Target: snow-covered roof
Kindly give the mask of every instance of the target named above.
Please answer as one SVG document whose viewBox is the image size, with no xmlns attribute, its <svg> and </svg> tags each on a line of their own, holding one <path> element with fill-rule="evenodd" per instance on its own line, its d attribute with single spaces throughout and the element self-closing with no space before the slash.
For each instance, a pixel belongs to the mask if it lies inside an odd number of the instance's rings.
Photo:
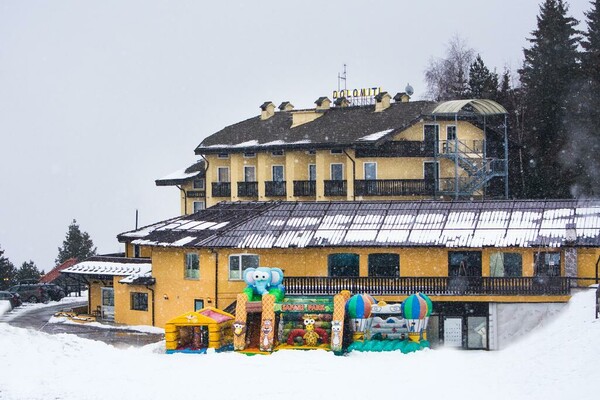
<svg viewBox="0 0 600 400">
<path fill-rule="evenodd" d="M 201 160 L 185 168 L 176 171 L 162 178 L 155 180 L 155 184 L 158 186 L 167 186 L 178 185 L 190 180 L 197 178 L 202 178 L 205 174 L 205 164 L 204 160 Z"/>
<path fill-rule="evenodd" d="M 100 256 L 96 257 L 92 257 L 62 270 L 61 273 L 85 275 L 127 276 L 151 274 L 152 267 L 150 259 L 141 259 L 118 257 L 105 257 Z"/>
<path fill-rule="evenodd" d="M 120 235 L 121 240 L 138 244 L 179 247 L 265 248 L 340 247 L 391 247 L 457 247 L 470 248 L 493 247 L 560 247 L 566 243 L 570 228 L 574 230 L 575 240 L 568 243 L 574 246 L 600 246 L 600 200 L 539 200 L 512 200 L 508 201 L 460 201 L 444 202 L 430 201 L 408 202 L 389 201 L 385 202 L 283 202 L 279 203 L 255 202 L 222 203 L 193 215 L 193 222 L 186 216 Z"/>
</svg>

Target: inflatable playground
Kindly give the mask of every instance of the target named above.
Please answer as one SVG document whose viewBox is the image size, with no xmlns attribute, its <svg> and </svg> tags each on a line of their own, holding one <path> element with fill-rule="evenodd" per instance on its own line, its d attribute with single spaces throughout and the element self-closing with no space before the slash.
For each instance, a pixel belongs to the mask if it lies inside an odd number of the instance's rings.
<svg viewBox="0 0 600 400">
<path fill-rule="evenodd" d="M 368 294 L 353 294 L 344 290 L 334 296 L 321 296 L 285 297 L 285 288 L 283 284 L 283 272 L 277 268 L 260 267 L 246 269 L 243 276 L 248 286 L 237 297 L 235 316 L 213 308 L 185 314 L 167 323 L 165 330 L 168 353 L 177 352 L 203 353 L 211 347 L 216 351 L 232 350 L 248 354 L 268 354 L 274 351 L 289 349 L 309 350 L 320 349 L 331 351 L 338 355 L 351 351 L 400 351 L 406 354 L 430 347 L 426 334 L 428 319 L 433 309 L 431 300 L 423 293 L 409 295 L 402 303 L 390 304 L 377 300 Z"/>
</svg>

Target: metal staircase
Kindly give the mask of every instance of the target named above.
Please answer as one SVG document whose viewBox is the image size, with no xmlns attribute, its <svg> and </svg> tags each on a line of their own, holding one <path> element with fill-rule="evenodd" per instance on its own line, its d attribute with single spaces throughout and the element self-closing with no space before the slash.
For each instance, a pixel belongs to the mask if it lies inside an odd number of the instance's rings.
<svg viewBox="0 0 600 400">
<path fill-rule="evenodd" d="M 435 157 L 448 159 L 455 163 L 460 169 L 454 178 L 450 178 L 440 179 L 437 194 L 457 197 L 470 197 L 483 189 L 492 178 L 505 176 L 505 159 L 491 158 L 485 156 L 485 142 L 473 140 L 469 143 L 457 140 L 445 140 L 438 143 L 435 147 Z M 461 169 L 465 174 L 460 175 Z"/>
</svg>

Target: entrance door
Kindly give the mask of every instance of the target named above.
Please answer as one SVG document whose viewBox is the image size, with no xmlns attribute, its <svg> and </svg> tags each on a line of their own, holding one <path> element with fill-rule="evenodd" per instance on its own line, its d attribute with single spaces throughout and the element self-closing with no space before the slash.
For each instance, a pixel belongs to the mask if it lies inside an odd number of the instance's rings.
<svg viewBox="0 0 600 400">
<path fill-rule="evenodd" d="M 114 321 L 114 289 L 110 287 L 102 287 L 101 290 L 102 303 L 101 310 L 101 316 L 103 320 Z"/>
<path fill-rule="evenodd" d="M 462 348 L 462 318 L 444 318 L 443 334 L 445 347 L 455 347 Z"/>
<path fill-rule="evenodd" d="M 465 281 L 466 287 L 460 287 L 461 291 L 467 291 L 472 294 L 477 294 L 480 290 L 482 282 L 482 256 L 480 251 L 450 251 L 448 254 L 448 268 L 449 284 L 452 280 L 452 278 L 456 277 Z"/>
<path fill-rule="evenodd" d="M 427 191 L 435 192 L 438 188 L 439 170 L 439 166 L 438 162 L 433 162 L 427 161 L 423 163 L 424 171 L 424 176 L 425 186 L 427 189 Z"/>
<path fill-rule="evenodd" d="M 424 141 L 427 150 L 431 149 L 435 155 L 438 151 L 437 147 L 439 143 L 439 125 L 428 124 L 424 126 Z"/>
</svg>

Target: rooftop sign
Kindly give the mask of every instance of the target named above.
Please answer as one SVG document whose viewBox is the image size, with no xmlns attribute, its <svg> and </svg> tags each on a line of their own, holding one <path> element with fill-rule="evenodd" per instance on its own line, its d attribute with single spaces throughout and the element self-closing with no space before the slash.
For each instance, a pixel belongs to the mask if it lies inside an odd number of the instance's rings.
<svg viewBox="0 0 600 400">
<path fill-rule="evenodd" d="M 371 88 L 351 89 L 346 89 L 333 91 L 333 99 L 345 97 L 351 104 L 355 105 L 359 105 L 372 104 L 374 101 L 374 97 L 381 93 L 381 87 L 369 87 Z"/>
</svg>

